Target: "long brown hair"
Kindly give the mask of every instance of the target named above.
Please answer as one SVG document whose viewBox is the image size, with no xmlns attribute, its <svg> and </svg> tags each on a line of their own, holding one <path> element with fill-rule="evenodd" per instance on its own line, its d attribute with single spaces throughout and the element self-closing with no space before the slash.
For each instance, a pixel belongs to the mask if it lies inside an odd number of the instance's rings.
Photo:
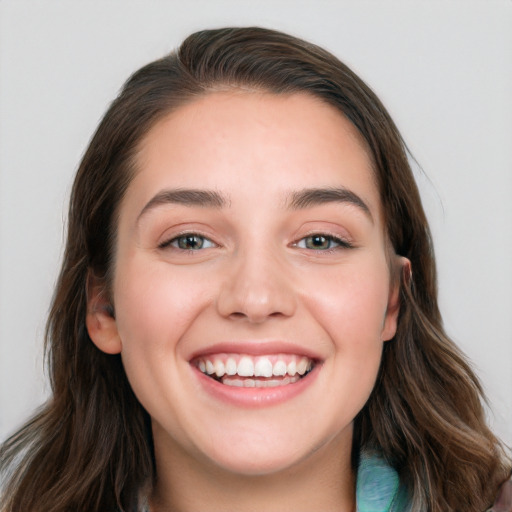
<svg viewBox="0 0 512 512">
<path fill-rule="evenodd" d="M 313 94 L 342 112 L 360 132 L 372 157 L 388 234 L 394 252 L 411 260 L 413 279 L 402 279 L 400 319 L 394 341 L 386 343 L 377 384 L 367 404 L 355 420 L 354 454 L 363 448 L 378 450 L 397 470 L 410 491 L 412 510 L 479 512 L 487 508 L 509 468 L 499 442 L 486 425 L 480 384 L 462 354 L 444 333 L 437 302 L 436 270 L 429 228 L 408 161 L 406 147 L 389 114 L 369 87 L 339 60 L 321 48 L 285 34 L 260 28 L 232 28 L 198 32 L 185 39 L 179 50 L 138 70 L 128 81 L 103 118 L 81 162 L 71 194 L 66 250 L 47 326 L 46 343 L 53 396 L 46 405 L 1 447 L 1 464 L 6 476 L 2 510 L 9 512 L 119 511 L 132 512 L 139 510 L 141 496 L 150 490 L 155 474 L 149 417 L 132 393 L 119 356 L 101 353 L 90 340 L 85 326 L 87 277 L 92 274 L 103 280 L 108 293 L 115 254 L 118 205 L 136 170 L 134 163 L 140 142 L 157 121 L 183 104 L 218 88 L 245 87 L 280 94 L 299 92 Z"/>
</svg>

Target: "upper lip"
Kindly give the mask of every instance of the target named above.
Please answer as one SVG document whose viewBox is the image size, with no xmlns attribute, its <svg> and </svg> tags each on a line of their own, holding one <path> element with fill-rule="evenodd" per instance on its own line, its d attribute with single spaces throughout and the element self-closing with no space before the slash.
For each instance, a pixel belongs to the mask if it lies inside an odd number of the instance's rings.
<svg viewBox="0 0 512 512">
<path fill-rule="evenodd" d="M 319 354 L 314 352 L 310 348 L 299 345 L 295 343 L 282 341 L 268 341 L 251 340 L 247 341 L 228 341 L 216 343 L 197 350 L 192 353 L 189 358 L 190 361 L 198 357 L 202 357 L 215 354 L 227 353 L 228 354 L 243 354 L 255 356 L 259 356 L 277 354 L 293 354 L 307 357 L 310 359 L 318 361 L 323 359 Z"/>
</svg>

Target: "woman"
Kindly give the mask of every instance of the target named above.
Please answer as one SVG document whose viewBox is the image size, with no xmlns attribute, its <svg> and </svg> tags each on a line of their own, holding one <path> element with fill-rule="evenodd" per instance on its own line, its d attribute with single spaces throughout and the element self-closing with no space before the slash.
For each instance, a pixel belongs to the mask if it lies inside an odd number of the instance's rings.
<svg viewBox="0 0 512 512">
<path fill-rule="evenodd" d="M 66 252 L 47 328 L 53 391 L 52 400 L 2 448 L 3 466 L 13 468 L 1 503 L 6 511 L 111 510 L 357 510 L 483 511 L 491 505 L 501 483 L 510 475 L 510 462 L 485 422 L 480 384 L 464 358 L 443 331 L 436 295 L 436 272 L 428 226 L 401 136 L 380 101 L 354 73 L 324 50 L 284 34 L 258 28 L 205 31 L 191 35 L 177 51 L 133 74 L 103 119 L 81 163 L 72 192 Z"/>
</svg>

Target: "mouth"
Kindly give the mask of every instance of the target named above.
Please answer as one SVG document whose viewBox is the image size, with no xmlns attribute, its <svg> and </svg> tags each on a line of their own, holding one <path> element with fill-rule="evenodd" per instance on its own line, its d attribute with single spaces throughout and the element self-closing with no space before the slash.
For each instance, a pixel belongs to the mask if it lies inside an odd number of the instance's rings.
<svg viewBox="0 0 512 512">
<path fill-rule="evenodd" d="M 201 373 L 226 386 L 248 388 L 267 388 L 291 385 L 305 378 L 314 368 L 317 363 L 309 357 L 292 354 L 253 355 L 232 353 L 219 353 L 195 358 L 191 362 Z"/>
</svg>

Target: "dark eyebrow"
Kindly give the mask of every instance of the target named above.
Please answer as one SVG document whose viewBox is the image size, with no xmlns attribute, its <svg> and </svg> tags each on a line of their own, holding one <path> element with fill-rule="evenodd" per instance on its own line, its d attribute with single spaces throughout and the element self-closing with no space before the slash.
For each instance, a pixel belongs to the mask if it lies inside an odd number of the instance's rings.
<svg viewBox="0 0 512 512">
<path fill-rule="evenodd" d="M 194 189 L 169 189 L 158 192 L 144 207 L 138 216 L 137 221 L 148 211 L 158 206 L 166 204 L 179 204 L 187 206 L 195 206 L 199 207 L 220 209 L 228 204 L 228 200 L 219 193 L 215 191 Z"/>
<path fill-rule="evenodd" d="M 337 188 L 317 188 L 305 189 L 291 193 L 287 206 L 291 209 L 301 209 L 333 202 L 349 203 L 361 209 L 370 219 L 373 223 L 373 218 L 370 210 L 366 203 L 355 193 L 343 187 Z"/>
</svg>

